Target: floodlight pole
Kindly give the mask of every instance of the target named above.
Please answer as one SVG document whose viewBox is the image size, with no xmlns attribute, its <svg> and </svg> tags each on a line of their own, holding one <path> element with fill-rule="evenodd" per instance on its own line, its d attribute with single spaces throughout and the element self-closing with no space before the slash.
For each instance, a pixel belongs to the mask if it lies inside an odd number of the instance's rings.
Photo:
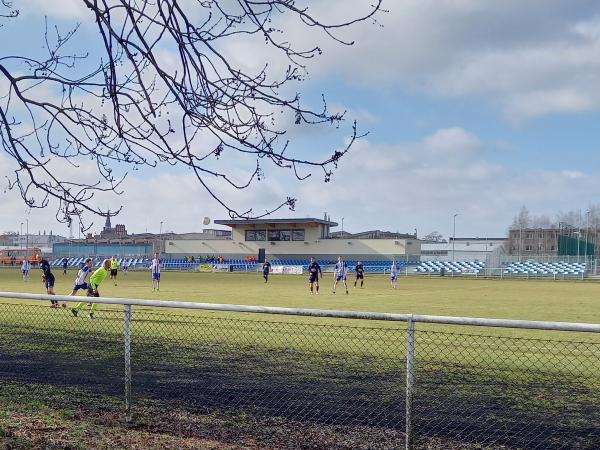
<svg viewBox="0 0 600 450">
<path fill-rule="evenodd" d="M 20 225 L 20 236 L 19 234 L 20 247 L 22 250 L 23 246 L 23 242 L 22 238 L 23 230 L 23 222 L 21 222 Z"/>
<path fill-rule="evenodd" d="M 162 233 L 163 221 L 160 222 L 159 235 L 159 257 L 161 256 L 162 252 Z"/>
<path fill-rule="evenodd" d="M 585 242 L 585 247 L 584 251 L 586 264 L 587 266 L 587 251 L 588 243 L 589 225 L 589 221 L 590 211 L 589 208 L 586 212 L 586 223 Z"/>
<path fill-rule="evenodd" d="M 458 216 L 458 212 L 453 215 L 453 230 L 452 249 L 452 259 L 453 263 L 455 259 L 455 241 L 456 221 L 456 217 Z"/>
<path fill-rule="evenodd" d="M 520 222 L 519 227 L 519 252 L 518 256 L 519 262 L 521 261 L 522 247 L 522 225 Z"/>
</svg>

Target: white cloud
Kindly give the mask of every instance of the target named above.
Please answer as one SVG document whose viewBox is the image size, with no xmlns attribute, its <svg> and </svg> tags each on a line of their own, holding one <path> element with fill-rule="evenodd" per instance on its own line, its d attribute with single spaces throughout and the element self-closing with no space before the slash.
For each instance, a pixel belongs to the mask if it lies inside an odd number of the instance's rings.
<svg viewBox="0 0 600 450">
<path fill-rule="evenodd" d="M 211 179 L 217 194 L 229 200 L 233 206 L 241 210 L 250 207 L 257 213 L 273 206 L 289 195 L 298 197 L 297 212 L 280 211 L 277 217 L 306 215 L 320 217 L 325 210 L 339 223 L 344 216 L 346 230 L 357 231 L 376 228 L 411 232 L 416 227 L 422 232 L 438 230 L 447 236 L 451 226 L 451 215 L 460 212 L 459 235 L 503 235 L 513 216 L 523 204 L 528 205 L 534 214 L 554 215 L 557 211 L 573 209 L 574 199 L 583 207 L 596 201 L 592 194 L 600 181 L 599 177 L 566 167 L 560 170 L 513 169 L 488 161 L 488 144 L 462 128 L 440 129 L 415 142 L 400 142 L 393 145 L 377 145 L 362 139 L 341 162 L 330 183 L 324 183 L 318 171 L 306 182 L 294 182 L 289 172 L 269 172 L 266 179 L 248 189 L 239 191 Z M 123 211 L 113 222 L 126 224 L 130 232 L 157 231 L 160 221 L 164 222 L 164 229 L 180 232 L 201 230 L 203 217 L 224 218 L 224 211 L 200 186 L 191 173 L 182 171 L 169 173 L 148 170 L 132 173 L 123 186 L 124 196 L 101 196 L 95 201 L 105 209 L 124 205 Z M 26 208 L 16 192 L 0 193 L 3 214 L 0 218 L 0 230 L 17 230 L 20 222 L 24 221 Z M 67 233 L 64 225 L 56 225 L 53 208 L 34 210 L 29 215 L 32 230 L 53 228 L 57 232 Z M 12 163 L 4 156 L 0 156 L 0 175 L 9 174 Z M 92 165 L 80 168 L 82 176 L 91 176 L 93 169 Z M 96 223 L 92 231 L 99 231 L 103 223 L 102 218 L 91 218 Z M 233 176 L 244 173 L 232 167 Z M 67 173 L 64 165 L 57 173 Z"/>
<path fill-rule="evenodd" d="M 591 193 L 600 179 L 596 176 L 568 169 L 552 171 L 531 168 L 513 169 L 488 161 L 488 145 L 466 130 L 451 128 L 436 131 L 416 142 L 406 142 L 387 146 L 377 145 L 363 139 L 341 163 L 330 185 L 323 186 L 313 185 L 300 188 L 301 210 L 328 211 L 335 221 L 345 217 L 345 228 L 351 232 L 377 228 L 410 232 L 416 227 L 422 234 L 436 229 L 448 236 L 452 225 L 451 215 L 459 211 L 462 218 L 458 234 L 475 236 L 494 235 L 503 236 L 513 216 L 523 204 L 528 205 L 533 213 L 554 216 L 558 211 L 572 209 L 574 199 L 583 206 L 595 202 Z M 439 157 L 441 147 L 449 155 L 460 155 L 456 158 Z"/>
<path fill-rule="evenodd" d="M 313 77 L 334 74 L 351 82 L 372 86 L 380 84 L 397 86 L 403 89 L 445 97 L 480 96 L 499 106 L 503 114 L 515 121 L 556 113 L 571 113 L 600 108 L 600 5 L 588 2 L 521 2 L 510 0 L 500 2 L 408 0 L 387 5 L 391 12 L 379 18 L 385 27 L 381 29 L 368 24 L 362 24 L 352 30 L 356 46 L 347 48 L 325 44 L 325 57 L 316 61 L 312 69 Z"/>
<path fill-rule="evenodd" d="M 21 14 L 25 16 L 46 15 L 51 18 L 55 18 L 71 20 L 81 20 L 92 17 L 92 13 L 87 9 L 83 1 L 79 0 L 22 0 L 15 4 L 15 7 L 19 9 Z"/>
<path fill-rule="evenodd" d="M 284 30 L 274 36 L 304 51 L 318 45 L 325 51 L 322 56 L 306 61 L 310 76 L 314 81 L 326 77 L 340 77 L 350 82 L 368 85 L 393 85 L 405 90 L 445 97 L 480 96 L 498 107 L 506 117 L 515 122 L 549 114 L 588 111 L 600 108 L 600 7 L 597 2 L 587 0 L 561 1 L 532 0 L 527 2 L 508 0 L 497 2 L 483 2 L 475 0 L 389 0 L 382 5 L 390 12 L 377 14 L 378 25 L 368 21 L 335 32 L 342 38 L 355 41 L 355 45 L 346 47 L 330 39 L 317 29 L 308 27 L 290 13 L 274 18 L 272 25 Z M 268 62 L 270 74 L 284 74 L 289 62 L 282 53 L 265 44 L 261 36 L 243 36 L 223 41 L 219 46 L 233 65 L 251 71 L 259 71 Z M 80 0 L 31 0 L 20 9 L 27 15 L 47 14 L 52 18 L 86 21 L 91 15 Z M 344 8 L 340 8 L 341 1 L 317 0 L 306 3 L 315 16 L 332 23 L 366 13 L 372 3 L 361 0 L 343 0 Z M 200 14 L 205 11 L 192 2 L 182 2 L 183 7 L 192 14 Z M 289 85 L 286 90 L 302 87 Z"/>
</svg>

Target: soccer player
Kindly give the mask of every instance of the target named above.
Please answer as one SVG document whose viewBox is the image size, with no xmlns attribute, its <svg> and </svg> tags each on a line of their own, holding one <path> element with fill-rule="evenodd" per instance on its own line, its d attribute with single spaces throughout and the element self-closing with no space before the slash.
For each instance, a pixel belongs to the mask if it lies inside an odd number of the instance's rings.
<svg viewBox="0 0 600 450">
<path fill-rule="evenodd" d="M 54 289 L 55 279 L 54 274 L 52 274 L 49 262 L 45 259 L 40 260 L 40 268 L 42 272 L 42 281 L 46 289 L 48 295 L 55 295 Z M 60 303 L 56 300 L 51 300 L 51 308 L 58 308 Z M 66 302 L 62 305 L 66 308 Z"/>
<path fill-rule="evenodd" d="M 155 256 L 151 263 L 152 283 L 153 287 L 153 291 L 159 291 L 160 283 L 160 269 L 161 261 L 159 258 L 159 254 L 155 252 L 154 256 Z"/>
<path fill-rule="evenodd" d="M 319 292 L 319 277 L 322 277 L 322 271 L 320 265 L 316 262 L 314 257 L 310 257 L 310 262 L 308 266 L 309 278 L 310 293 L 313 294 L 313 289 L 315 289 L 315 292 L 318 296 Z"/>
<path fill-rule="evenodd" d="M 362 262 L 363 261 L 358 261 L 355 268 L 356 274 L 356 278 L 354 284 L 354 288 L 356 288 L 357 283 L 360 278 L 360 288 L 363 288 L 364 278 L 364 266 Z"/>
<path fill-rule="evenodd" d="M 343 281 L 345 287 L 345 291 L 348 295 L 348 288 L 346 280 L 347 272 L 348 268 L 346 262 L 344 261 L 342 256 L 338 256 L 338 261 L 335 266 L 334 273 L 334 277 L 335 279 L 332 291 L 334 295 L 336 292 L 336 288 L 339 281 Z"/>
<path fill-rule="evenodd" d="M 267 260 L 269 259 L 265 259 L 265 260 L 262 267 L 263 273 L 263 278 L 265 279 L 265 283 L 269 282 L 268 281 L 268 277 L 271 270 L 271 263 Z"/>
<path fill-rule="evenodd" d="M 65 256 L 62 261 L 63 273 L 63 275 L 65 275 L 67 274 L 68 260 Z"/>
<path fill-rule="evenodd" d="M 87 258 L 83 266 L 79 270 L 76 278 L 74 282 L 74 286 L 72 291 L 70 295 L 72 296 L 76 295 L 77 291 L 80 289 L 88 290 L 88 285 L 87 278 L 91 272 L 92 266 L 92 258 Z"/>
<path fill-rule="evenodd" d="M 394 259 L 392 262 L 390 269 L 390 279 L 391 285 L 395 290 L 397 286 L 398 267 Z"/>
<path fill-rule="evenodd" d="M 105 259 L 101 267 L 99 268 L 90 276 L 88 285 L 87 296 L 90 297 L 100 297 L 100 294 L 98 290 L 99 285 L 102 283 L 108 274 L 111 267 L 111 260 Z M 72 314 L 76 317 L 85 304 L 85 302 L 81 301 L 71 310 Z M 89 319 L 93 319 L 96 308 L 96 304 L 92 302 L 90 309 L 89 315 Z"/>
<path fill-rule="evenodd" d="M 29 281 L 29 273 L 31 266 L 30 262 L 26 257 L 22 262 L 21 268 L 23 281 Z"/>
<path fill-rule="evenodd" d="M 115 254 L 110 261 L 110 276 L 111 280 L 113 280 L 115 286 L 117 286 L 117 276 L 119 264 L 119 263 Z"/>
</svg>

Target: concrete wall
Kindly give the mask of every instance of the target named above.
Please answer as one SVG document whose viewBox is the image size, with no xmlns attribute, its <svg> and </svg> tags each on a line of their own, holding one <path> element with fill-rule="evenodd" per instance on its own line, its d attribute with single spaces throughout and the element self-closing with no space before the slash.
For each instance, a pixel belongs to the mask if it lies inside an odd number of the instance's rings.
<svg viewBox="0 0 600 450">
<path fill-rule="evenodd" d="M 257 256 L 259 248 L 264 248 L 267 258 L 305 258 L 309 256 L 326 259 L 335 259 L 338 255 L 342 255 L 349 259 L 365 259 L 384 260 L 393 258 L 404 259 L 418 259 L 420 254 L 420 241 L 413 239 L 400 239 L 396 240 L 378 239 L 357 239 L 353 240 L 333 239 L 314 239 L 303 241 L 280 241 L 272 243 L 268 241 L 254 242 L 245 242 L 243 233 L 233 233 L 233 239 L 225 241 L 205 240 L 166 240 L 165 245 L 165 254 L 174 257 L 182 257 L 186 255 L 204 256 L 222 256 L 226 258 L 242 258 L 250 255 Z M 304 234 L 308 235 L 308 226 Z M 318 236 L 319 229 L 315 230 Z M 242 240 L 238 240 L 241 235 Z"/>
</svg>

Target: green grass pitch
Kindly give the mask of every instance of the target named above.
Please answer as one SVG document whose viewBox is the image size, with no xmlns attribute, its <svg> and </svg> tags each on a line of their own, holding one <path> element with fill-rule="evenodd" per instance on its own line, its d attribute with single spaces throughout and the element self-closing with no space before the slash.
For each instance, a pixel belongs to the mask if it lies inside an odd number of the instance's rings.
<svg viewBox="0 0 600 450">
<path fill-rule="evenodd" d="M 119 273 L 117 287 L 107 277 L 100 289 L 102 296 L 162 300 L 173 300 L 286 307 L 352 310 L 458 316 L 596 323 L 600 323 L 600 283 L 577 280 L 568 281 L 522 280 L 491 280 L 451 277 L 400 277 L 397 290 L 392 289 L 387 276 L 367 274 L 364 289 L 354 288 L 352 276 L 348 281 L 350 294 L 346 295 L 342 284 L 338 285 L 336 295 L 332 294 L 333 275 L 327 274 L 321 281 L 320 295 L 310 295 L 306 275 L 271 275 L 268 283 L 264 283 L 261 275 L 256 273 L 216 273 L 162 272 L 161 292 L 152 292 L 149 271 L 137 271 L 128 274 Z M 23 282 L 17 270 L 0 270 L 1 291 L 44 293 L 38 270 L 32 271 L 30 282 Z M 72 269 L 64 276 L 61 270 L 55 270 L 56 283 L 54 291 L 58 294 L 69 294 L 76 274 Z"/>
<path fill-rule="evenodd" d="M 351 397 L 355 389 L 369 388 L 379 378 L 382 402 L 401 396 L 405 347 L 405 323 L 367 321 L 133 307 L 136 381 L 140 373 L 163 373 L 156 366 L 168 361 L 170 373 L 194 381 L 198 373 L 219 373 L 230 381 L 249 380 L 267 390 L 274 374 L 301 384 L 306 376 L 322 388 L 319 395 L 328 396 L 331 373 Z M 416 324 L 417 371 L 420 405 L 429 405 L 441 424 L 466 405 L 495 405 L 501 398 L 504 410 L 478 410 L 482 420 L 496 421 L 500 430 L 514 418 L 549 427 L 557 421 L 574 435 L 586 435 L 579 429 L 598 419 L 588 411 L 597 411 L 599 382 L 597 356 L 600 334 Z M 574 322 L 600 323 L 599 284 L 593 281 L 508 280 L 441 277 L 401 277 L 394 291 L 387 276 L 367 274 L 364 289 L 354 288 L 351 276 L 348 296 L 341 284 L 332 295 L 333 274 L 325 274 L 319 295 L 310 295 L 306 276 L 272 275 L 266 284 L 259 273 L 199 273 L 163 271 L 160 292 L 153 292 L 148 271 L 135 271 L 126 276 L 120 271 L 117 287 L 107 278 L 99 289 L 103 296 L 112 297 L 291 307 Z M 15 382 L 7 375 L 0 398 L 0 445 L 3 439 L 17 449 L 48 445 L 49 434 L 37 433 L 39 423 L 59 429 L 50 436 L 63 447 L 86 448 L 124 438 L 127 427 L 114 419 L 121 414 L 122 395 L 99 396 L 83 387 L 65 390 L 54 384 L 37 380 L 37 360 L 59 365 L 51 373 L 61 378 L 60 365 L 75 361 L 91 370 L 96 359 L 115 365 L 113 377 L 120 377 L 122 366 L 123 307 L 102 304 L 95 320 L 71 317 L 69 310 L 30 312 L 14 304 L 48 305 L 48 302 L 1 299 L 7 310 L 0 309 L 0 351 L 18 361 L 17 378 L 25 369 L 23 361 L 31 361 L 32 383 Z M 139 448 L 188 448 L 177 432 L 181 418 L 192 413 L 182 408 L 175 409 L 176 420 L 171 424 L 159 397 L 154 403 L 136 398 L 134 427 Z M 190 416 L 189 422 L 205 421 L 211 431 L 230 423 L 217 440 L 220 449 L 245 426 L 247 442 L 263 439 L 270 431 L 249 419 L 215 416 L 211 413 Z M 17 269 L 0 269 L 0 291 L 44 293 L 39 270 L 33 270 L 30 282 L 23 282 Z M 76 274 L 72 269 L 65 275 L 55 269 L 56 294 L 69 294 Z M 195 433 L 189 448 L 203 448 L 205 435 Z M 340 429 L 338 438 L 342 441 L 351 429 Z M 163 433 L 147 433 L 145 429 L 162 429 Z M 339 397 L 332 396 L 329 405 L 335 405 Z M 450 448 L 444 440 L 439 448 Z"/>
</svg>

